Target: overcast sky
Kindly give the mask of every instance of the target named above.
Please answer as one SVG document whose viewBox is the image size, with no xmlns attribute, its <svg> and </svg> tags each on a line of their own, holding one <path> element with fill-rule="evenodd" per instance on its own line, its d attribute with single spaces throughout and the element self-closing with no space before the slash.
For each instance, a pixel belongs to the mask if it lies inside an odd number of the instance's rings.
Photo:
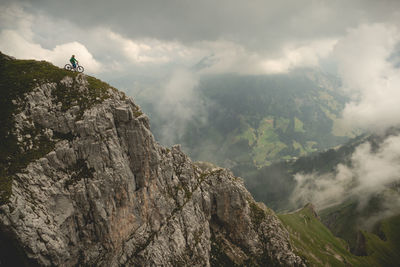
<svg viewBox="0 0 400 267">
<path fill-rule="evenodd" d="M 73 53 L 88 72 L 106 80 L 128 92 L 135 92 L 135 86 L 144 82 L 150 83 L 159 79 L 176 79 L 177 70 L 192 70 L 197 66 L 195 78 L 207 73 L 220 73 L 259 74 L 282 73 L 301 67 L 322 68 L 333 65 L 343 80 L 345 88 L 355 100 L 347 107 L 345 115 L 348 121 L 366 122 L 357 126 L 367 127 L 379 120 L 384 127 L 400 121 L 389 114 L 400 107 L 393 99 L 400 99 L 400 94 L 397 89 L 400 84 L 399 71 L 399 50 L 400 0 L 338 0 L 334 1 L 310 0 L 283 0 L 279 1 L 265 0 L 203 0 L 199 1 L 181 0 L 89 0 L 71 0 L 67 1 L 51 0 L 3 0 L 0 4 L 0 51 L 18 58 L 31 58 L 50 61 L 62 67 Z M 381 120 L 376 114 L 382 112 L 385 119 Z M 383 100 L 375 106 L 377 99 Z"/>
<path fill-rule="evenodd" d="M 316 66 L 322 58 L 328 57 L 336 42 L 346 34 L 348 30 L 366 24 L 383 23 L 389 25 L 400 25 L 400 1 L 376 0 L 329 1 L 303 0 L 280 1 L 238 0 L 199 1 L 179 0 L 148 0 L 144 1 L 126 0 L 95 0 L 91 1 L 73 0 L 68 1 L 50 0 L 18 1 L 3 0 L 1 5 L 0 22 L 1 35 L 0 49 L 17 57 L 26 58 L 32 57 L 37 58 L 43 57 L 57 64 L 61 64 L 62 59 L 75 53 L 91 72 L 98 73 L 102 71 L 125 71 L 130 63 L 138 67 L 152 68 L 168 65 L 192 64 L 206 56 L 214 55 L 214 71 L 258 72 L 263 73 L 285 71 L 291 68 L 302 66 Z"/>
</svg>

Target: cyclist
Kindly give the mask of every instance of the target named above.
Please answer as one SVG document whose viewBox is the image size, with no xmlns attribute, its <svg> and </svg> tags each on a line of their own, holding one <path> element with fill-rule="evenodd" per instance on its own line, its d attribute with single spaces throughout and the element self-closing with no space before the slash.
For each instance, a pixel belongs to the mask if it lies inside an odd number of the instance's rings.
<svg viewBox="0 0 400 267">
<path fill-rule="evenodd" d="M 78 63 L 78 62 L 75 57 L 75 55 L 72 55 L 70 59 L 70 63 L 72 64 L 74 70 L 75 70 L 77 65 L 75 64 Z"/>
</svg>

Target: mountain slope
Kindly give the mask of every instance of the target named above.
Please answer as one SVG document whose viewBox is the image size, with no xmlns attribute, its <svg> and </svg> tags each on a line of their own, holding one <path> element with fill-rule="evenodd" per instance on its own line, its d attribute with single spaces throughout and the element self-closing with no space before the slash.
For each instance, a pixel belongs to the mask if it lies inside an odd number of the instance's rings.
<svg viewBox="0 0 400 267">
<path fill-rule="evenodd" d="M 400 261 L 399 253 L 400 249 L 400 233 L 398 227 L 400 220 L 400 216 L 395 216 L 384 220 L 380 222 L 380 237 L 376 234 L 366 231 L 360 232 L 360 237 L 363 241 L 363 245 L 366 253 L 362 256 L 357 256 L 349 252 L 347 243 L 343 240 L 336 237 L 322 224 L 311 205 L 307 206 L 296 212 L 288 214 L 282 214 L 278 216 L 286 226 L 299 253 L 307 262 L 307 266 L 397 266 Z"/>
<path fill-rule="evenodd" d="M 399 186 L 394 186 L 376 194 L 365 204 L 361 205 L 359 200 L 353 198 L 320 211 L 321 221 L 337 236 L 347 241 L 351 252 L 357 255 L 369 255 L 370 253 L 365 246 L 366 233 L 371 232 L 375 234 L 381 239 L 385 241 L 394 238 L 400 234 L 400 230 L 397 226 L 390 230 L 390 234 L 386 235 L 382 230 L 388 222 L 392 221 L 400 216 L 400 211 L 396 203 L 400 197 L 399 190 Z M 394 251 L 400 252 L 400 248 L 396 242 L 393 242 L 394 247 Z"/>
<path fill-rule="evenodd" d="M 115 266 L 191 265 L 198 266 L 267 265 L 304 266 L 304 261 L 293 252 L 288 233 L 274 213 L 263 205 L 256 202 L 244 187 L 243 182 L 225 169 L 211 167 L 206 164 L 195 164 L 176 146 L 167 149 L 156 143 L 150 130 L 148 119 L 131 99 L 115 89 L 89 76 L 63 71 L 45 62 L 15 60 L 0 54 L 0 88 L 2 95 L 1 139 L 0 178 L 1 189 L 0 218 L 0 264 L 16 266 L 70 266 L 74 265 Z"/>
<path fill-rule="evenodd" d="M 261 169 L 258 176 L 250 179 L 256 183 L 247 185 L 258 201 L 263 201 L 272 207 L 283 210 L 296 208 L 303 203 L 305 199 L 297 197 L 303 190 L 296 191 L 299 180 L 294 178 L 297 174 L 303 177 L 311 175 L 311 179 L 300 187 L 314 190 L 306 191 L 311 195 L 320 194 L 320 190 L 326 190 L 328 184 L 332 187 L 340 185 L 343 192 L 338 191 L 335 201 L 330 203 L 328 207 L 318 211 L 320 219 L 314 218 L 306 208 L 295 213 L 279 215 L 283 222 L 291 229 L 297 229 L 291 233 L 296 247 L 301 247 L 300 254 L 317 266 L 327 262 L 341 265 L 338 257 L 333 257 L 335 254 L 356 266 L 397 266 L 400 261 L 398 257 L 400 252 L 399 239 L 400 229 L 398 225 L 400 212 L 399 208 L 400 188 L 398 172 L 394 171 L 400 163 L 395 149 L 385 152 L 387 148 L 394 145 L 387 140 L 398 140 L 399 129 L 391 129 L 384 135 L 361 136 L 341 147 L 301 158 L 296 161 L 276 164 Z M 368 157 L 377 160 L 384 159 L 384 163 L 385 168 L 378 168 L 373 165 L 368 170 L 372 172 L 371 181 L 383 181 L 378 183 L 368 191 L 357 191 L 353 189 L 364 181 L 358 179 L 371 174 L 360 167 L 360 163 L 354 155 L 360 155 L 359 149 L 367 145 L 371 148 L 367 152 L 360 150 Z M 343 183 L 344 176 L 338 174 L 338 168 L 350 168 L 364 170 L 354 172 L 353 179 L 350 184 Z M 333 246 L 336 242 L 334 236 L 341 238 L 342 246 Z M 331 182 L 337 177 L 342 178 L 341 183 Z M 329 253 L 325 247 L 332 249 L 335 253 Z M 388 176 L 392 182 L 385 182 Z M 326 193 L 325 198 L 331 197 Z M 296 198 L 296 202 L 289 201 Z M 392 156 L 385 157 L 388 154 Z"/>
</svg>

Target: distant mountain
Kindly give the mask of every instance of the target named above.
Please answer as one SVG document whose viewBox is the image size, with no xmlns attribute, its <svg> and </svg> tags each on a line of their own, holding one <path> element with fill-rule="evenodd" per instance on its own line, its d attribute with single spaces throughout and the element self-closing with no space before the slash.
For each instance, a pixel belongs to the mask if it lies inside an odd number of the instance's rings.
<svg viewBox="0 0 400 267">
<path fill-rule="evenodd" d="M 282 160 L 288 160 L 326 149 L 346 142 L 354 134 L 344 131 L 337 122 L 347 100 L 345 96 L 339 91 L 340 81 L 333 76 L 319 72 L 308 70 L 299 70 L 288 74 L 255 76 L 247 76 L 230 74 L 209 76 L 201 78 L 196 91 L 200 102 L 207 103 L 207 116 L 205 120 L 195 116 L 187 124 L 183 132 L 172 142 L 181 144 L 183 148 L 193 159 L 214 162 L 226 167 L 243 170 L 254 167 L 260 168 Z M 173 123 L 155 111 L 152 103 L 142 101 L 144 110 L 149 113 L 152 120 L 152 127 L 157 139 L 163 142 L 163 134 L 164 126 L 168 124 L 173 128 Z"/>
</svg>

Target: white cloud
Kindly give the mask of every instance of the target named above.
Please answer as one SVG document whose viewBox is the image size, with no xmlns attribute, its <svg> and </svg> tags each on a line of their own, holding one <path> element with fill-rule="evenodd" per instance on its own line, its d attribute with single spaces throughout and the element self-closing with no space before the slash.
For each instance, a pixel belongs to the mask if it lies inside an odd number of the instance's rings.
<svg viewBox="0 0 400 267">
<path fill-rule="evenodd" d="M 106 35 L 110 40 L 115 42 L 117 46 L 121 48 L 125 56 L 129 58 L 133 63 L 145 63 L 162 64 L 167 63 L 171 61 L 170 54 L 171 50 L 174 50 L 172 44 L 164 44 L 155 40 L 151 40 L 143 41 L 135 41 L 125 38 L 118 34 L 111 31 L 108 31 Z"/>
<path fill-rule="evenodd" d="M 158 92 L 160 99 L 153 102 L 155 106 L 155 110 L 164 121 L 159 132 L 161 133 L 161 141 L 165 144 L 171 145 L 185 132 L 187 124 L 194 119 L 204 122 L 207 118 L 207 103 L 204 103 L 197 89 L 199 81 L 198 76 L 194 73 L 184 69 L 179 69 L 174 71 L 170 78 Z"/>
<path fill-rule="evenodd" d="M 340 40 L 335 48 L 334 55 L 338 63 L 339 73 L 343 83 L 344 90 L 353 97 L 353 101 L 346 106 L 343 115 L 344 121 L 349 125 L 375 131 L 384 131 L 387 127 L 395 126 L 400 124 L 400 106 L 398 102 L 400 98 L 400 70 L 395 68 L 388 60 L 390 56 L 394 51 L 396 46 L 400 42 L 400 37 L 398 29 L 392 25 L 382 24 L 374 24 L 372 25 L 362 25 L 357 28 L 349 30 L 346 36 Z"/>
<path fill-rule="evenodd" d="M 295 177 L 297 184 L 291 198 L 293 204 L 301 205 L 310 202 L 314 204 L 320 209 L 325 207 L 343 202 L 347 197 L 358 198 L 360 208 L 364 207 L 372 196 L 379 194 L 390 188 L 391 184 L 400 182 L 400 136 L 391 136 L 385 140 L 377 151 L 373 151 L 369 143 L 365 143 L 357 147 L 351 158 L 351 163 L 349 166 L 340 164 L 336 167 L 336 172 L 323 175 L 311 174 L 296 174 Z M 400 202 L 400 194 L 389 194 L 390 198 Z"/>
<path fill-rule="evenodd" d="M 262 70 L 267 74 L 270 73 L 283 73 L 288 72 L 293 69 L 301 67 L 318 67 L 320 60 L 329 57 L 337 41 L 336 39 L 325 39 L 323 40 L 316 40 L 312 41 L 305 45 L 286 45 L 283 50 L 281 57 L 274 59 L 268 59 L 262 60 L 261 65 Z"/>
<path fill-rule="evenodd" d="M 59 67 L 63 67 L 69 60 L 72 54 L 75 54 L 77 59 L 84 65 L 86 71 L 92 73 L 96 73 L 101 71 L 101 65 L 93 56 L 84 45 L 76 41 L 57 45 L 52 49 L 48 49 L 44 48 L 33 40 L 34 36 L 32 29 L 34 27 L 35 17 L 26 13 L 18 6 L 13 5 L 4 9 L 5 10 L 4 14 L 0 14 L 0 21 L 4 23 L 0 32 L 0 50 L 4 53 L 11 55 L 17 58 L 27 59 L 46 60 L 51 62 Z M 16 23 L 12 23 L 13 19 L 17 21 Z"/>
<path fill-rule="evenodd" d="M 256 75 L 269 74 L 286 73 L 296 68 L 311 67 L 317 67 L 321 59 L 324 59 L 330 56 L 337 41 L 336 39 L 324 39 L 322 40 L 315 40 L 300 44 L 295 42 L 284 45 L 279 56 L 265 54 L 260 52 L 251 51 L 238 44 L 224 40 L 220 40 L 212 42 L 203 42 L 198 44 L 199 50 L 204 50 L 203 54 L 213 55 L 214 60 L 214 64 L 203 70 L 202 73 L 234 73 Z"/>
<path fill-rule="evenodd" d="M 101 72 L 101 64 L 95 60 L 89 51 L 82 44 L 75 42 L 58 45 L 52 49 L 45 49 L 39 45 L 23 38 L 20 34 L 15 31 L 4 30 L 0 34 L 0 50 L 5 53 L 20 58 L 28 59 L 45 60 L 50 62 L 62 68 L 67 63 L 69 63 L 70 54 L 75 54 L 76 58 L 84 65 L 86 71 L 93 73 Z"/>
</svg>

